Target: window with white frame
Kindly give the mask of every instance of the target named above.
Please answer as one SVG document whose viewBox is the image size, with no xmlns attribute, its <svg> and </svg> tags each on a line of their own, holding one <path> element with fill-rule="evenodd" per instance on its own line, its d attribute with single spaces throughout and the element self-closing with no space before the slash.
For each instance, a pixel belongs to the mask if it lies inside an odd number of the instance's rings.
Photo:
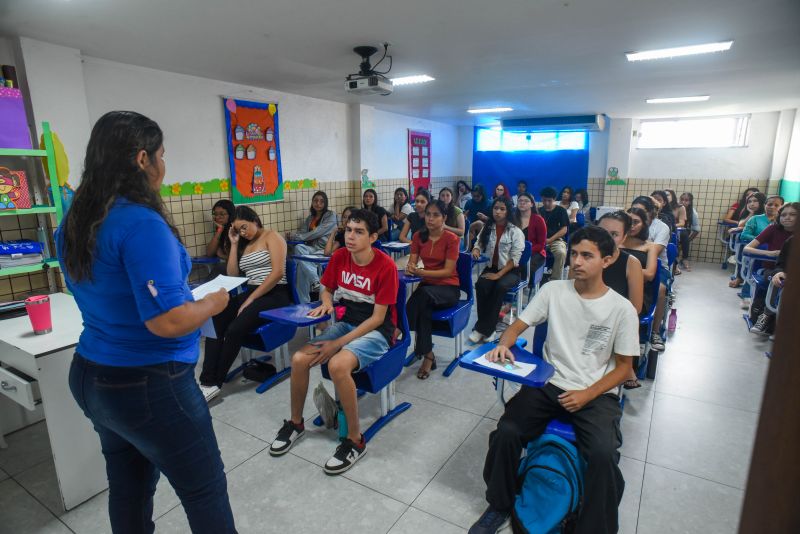
<svg viewBox="0 0 800 534">
<path fill-rule="evenodd" d="M 673 148 L 714 148 L 743 147 L 747 146 L 748 140 L 750 115 L 734 116 L 703 118 L 689 118 L 646 120 L 641 120 L 638 136 L 638 149 Z"/>
<path fill-rule="evenodd" d="M 587 131 L 556 131 L 527 133 L 523 132 L 507 132 L 493 129 L 479 128 L 476 137 L 476 151 L 503 151 L 507 152 L 518 151 L 544 151 L 567 150 L 584 150 L 587 145 Z"/>
</svg>

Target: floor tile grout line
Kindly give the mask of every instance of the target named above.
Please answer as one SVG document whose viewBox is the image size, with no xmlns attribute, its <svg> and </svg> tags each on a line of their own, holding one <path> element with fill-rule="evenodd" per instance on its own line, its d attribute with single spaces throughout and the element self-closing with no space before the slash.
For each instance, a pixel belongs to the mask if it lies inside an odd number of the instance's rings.
<svg viewBox="0 0 800 534">
<path fill-rule="evenodd" d="M 12 477 L 10 477 L 6 480 L 9 480 L 13 482 L 17 485 L 35 501 L 49 514 L 57 521 L 63 525 L 71 533 L 75 534 L 75 531 L 70 528 L 61 518 L 61 516 L 57 515 L 51 510 L 48 507 L 48 506 L 32 493 L 20 482 Z M 64 510 L 64 514 L 68 511 Z"/>
<path fill-rule="evenodd" d="M 461 408 L 457 408 L 443 403 L 438 401 L 428 399 L 419 395 L 414 394 L 401 391 L 399 388 L 397 392 L 407 396 L 413 397 L 440 406 L 483 418 L 486 414 L 480 414 L 465 410 Z M 492 403 L 486 413 L 491 410 L 494 406 L 496 400 L 492 402 Z"/>
<path fill-rule="evenodd" d="M 406 505 L 406 507 L 403 511 L 398 517 L 386 531 L 385 534 L 388 534 L 397 524 L 411 507 L 410 505 Z"/>
<path fill-rule="evenodd" d="M 761 411 L 760 410 L 756 411 L 739 408 L 705 400 L 697 399 L 683 395 L 678 395 L 673 393 L 669 393 L 656 390 L 655 392 L 656 394 L 668 396 L 691 401 L 710 405 L 728 409 L 734 410 L 745 413 L 750 414 L 760 415 Z M 655 401 L 653 404 L 655 405 Z"/>
<path fill-rule="evenodd" d="M 646 462 L 646 464 L 651 465 L 657 467 L 705 481 L 727 487 L 728 488 L 743 492 L 745 491 L 745 489 L 712 479 L 702 476 L 677 469 L 654 462 Z"/>
</svg>

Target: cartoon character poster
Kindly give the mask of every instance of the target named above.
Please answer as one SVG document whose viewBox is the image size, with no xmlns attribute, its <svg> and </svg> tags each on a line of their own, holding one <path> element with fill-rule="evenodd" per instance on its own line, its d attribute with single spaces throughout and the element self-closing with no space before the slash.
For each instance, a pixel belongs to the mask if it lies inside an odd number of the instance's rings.
<svg viewBox="0 0 800 534">
<path fill-rule="evenodd" d="M 235 204 L 269 202 L 283 200 L 283 189 L 280 154 L 278 105 L 274 103 L 262 103 L 223 97 L 226 123 L 226 132 L 231 173 L 232 200 Z"/>
<path fill-rule="evenodd" d="M 430 164 L 431 156 L 431 133 L 418 131 L 408 130 L 408 157 L 409 179 L 410 190 L 413 197 L 419 188 L 424 188 L 430 191 L 431 175 L 431 168 Z"/>
</svg>

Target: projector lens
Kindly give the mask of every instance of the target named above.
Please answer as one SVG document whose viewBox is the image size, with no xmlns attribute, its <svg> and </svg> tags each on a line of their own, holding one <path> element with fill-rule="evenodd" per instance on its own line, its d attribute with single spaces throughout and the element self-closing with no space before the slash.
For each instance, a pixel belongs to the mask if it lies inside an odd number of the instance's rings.
<svg viewBox="0 0 800 534">
<path fill-rule="evenodd" d="M 356 89 L 357 87 L 357 82 L 355 81 L 350 81 L 348 84 L 350 89 Z"/>
</svg>

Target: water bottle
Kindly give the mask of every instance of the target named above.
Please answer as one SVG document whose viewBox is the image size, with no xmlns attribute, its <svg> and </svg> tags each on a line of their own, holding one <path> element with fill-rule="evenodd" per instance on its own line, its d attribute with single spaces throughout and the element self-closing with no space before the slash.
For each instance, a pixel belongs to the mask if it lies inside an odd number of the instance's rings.
<svg viewBox="0 0 800 534">
<path fill-rule="evenodd" d="M 677 323 L 677 309 L 673 308 L 670 313 L 670 315 L 668 321 L 668 331 L 673 332 L 675 331 Z"/>
<path fill-rule="evenodd" d="M 337 400 L 337 407 L 338 409 L 337 416 L 338 436 L 340 441 L 344 441 L 348 435 L 348 427 L 346 418 L 340 402 Z"/>
</svg>

